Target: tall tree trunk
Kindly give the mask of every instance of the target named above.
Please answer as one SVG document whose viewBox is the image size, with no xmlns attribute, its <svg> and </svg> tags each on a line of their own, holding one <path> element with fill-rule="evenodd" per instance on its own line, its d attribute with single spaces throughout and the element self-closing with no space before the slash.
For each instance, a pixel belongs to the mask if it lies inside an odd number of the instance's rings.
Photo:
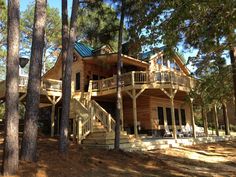
<svg viewBox="0 0 236 177">
<path fill-rule="evenodd" d="M 207 113 L 205 108 L 204 107 L 203 105 L 201 109 L 202 115 L 204 126 L 204 132 L 205 136 L 209 137 L 208 136 L 208 126 Z"/>
<path fill-rule="evenodd" d="M 7 50 L 7 63 L 6 68 L 7 72 L 6 77 L 6 87 L 5 120 L 5 132 L 4 145 L 3 166 L 3 175 L 13 175 L 17 172 L 18 168 L 19 158 L 18 132 L 19 118 L 18 108 L 19 96 L 18 88 L 19 78 L 19 0 L 8 0 L 8 34 L 7 41 L 8 45 Z"/>
<path fill-rule="evenodd" d="M 119 29 L 118 47 L 117 70 L 117 85 L 116 89 L 117 93 L 117 105 L 116 116 L 115 133 L 115 137 L 114 148 L 117 150 L 119 150 L 120 146 L 120 123 L 121 117 L 120 119 L 121 113 L 122 96 L 121 89 L 121 77 L 122 59 L 121 57 L 122 53 L 122 43 L 123 31 L 125 7 L 125 0 L 122 0 L 121 3 L 121 15 Z"/>
<path fill-rule="evenodd" d="M 214 106 L 214 117 L 215 123 L 216 135 L 219 136 L 219 128 L 218 130 L 219 126 L 218 119 L 217 107 L 215 103 Z"/>
<path fill-rule="evenodd" d="M 235 114 L 236 116 L 236 47 L 232 47 L 230 50 L 229 54 L 230 54 L 231 63 L 232 67 L 233 80 L 234 94 L 234 99 L 235 97 L 234 101 L 235 99 L 234 104 Z"/>
<path fill-rule="evenodd" d="M 62 36 L 62 78 L 64 78 L 65 68 L 65 64 L 67 56 L 67 51 L 69 39 L 69 35 L 68 22 L 68 9 L 67 0 L 62 0 L 62 32 L 61 30 Z M 64 84 L 63 85 L 64 87 Z"/>
<path fill-rule="evenodd" d="M 223 115 L 225 127 L 225 135 L 230 135 L 229 122 L 227 110 L 226 102 L 223 101 L 222 104 L 223 111 Z"/>
<path fill-rule="evenodd" d="M 73 60 L 73 56 L 74 44 L 76 40 L 77 22 L 78 13 L 79 5 L 79 0 L 73 0 L 72 12 L 71 17 L 70 25 L 69 40 L 67 51 L 68 51 L 67 55 L 66 60 L 64 63 L 63 69 L 65 69 L 66 70 L 61 72 L 63 72 L 63 80 L 62 85 L 63 83 L 62 96 L 62 111 L 61 124 L 60 133 L 59 150 L 62 155 L 66 155 L 68 150 L 68 125 L 70 108 L 71 92 L 71 76 L 72 70 L 71 72 L 71 67 Z M 65 7 L 64 7 L 67 3 L 63 1 L 63 9 L 64 8 L 62 13 L 66 11 Z M 65 26 L 63 28 L 63 33 L 67 31 L 64 28 Z M 65 25 L 64 22 L 65 22 L 63 18 L 63 24 Z"/>
<path fill-rule="evenodd" d="M 46 10 L 47 0 L 36 0 L 35 9 L 34 24 L 32 41 L 31 54 L 28 87 L 27 87 L 26 110 L 23 137 L 21 147 L 21 160 L 30 161 L 36 161 L 36 156 L 37 138 L 39 109 L 40 99 L 40 91 L 41 85 L 40 83 L 41 79 L 42 63 L 44 44 L 44 39 L 46 19 Z"/>
</svg>

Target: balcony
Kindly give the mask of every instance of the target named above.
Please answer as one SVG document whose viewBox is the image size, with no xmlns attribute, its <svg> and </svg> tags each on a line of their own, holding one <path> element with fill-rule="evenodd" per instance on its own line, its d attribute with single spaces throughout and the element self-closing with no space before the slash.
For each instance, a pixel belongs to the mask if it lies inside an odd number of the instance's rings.
<svg viewBox="0 0 236 177">
<path fill-rule="evenodd" d="M 62 86 L 62 82 L 60 80 L 48 79 L 43 79 L 41 82 L 41 94 L 48 95 L 53 95 L 60 96 L 61 94 Z M 19 78 L 19 92 L 21 93 L 25 93 L 27 92 L 28 78 L 29 77 L 21 76 Z M 6 81 L 5 80 L 0 82 L 0 98 L 4 98 L 5 96 Z"/>
<path fill-rule="evenodd" d="M 194 86 L 195 80 L 192 78 L 181 73 L 172 71 L 158 71 L 151 73 L 144 71 L 133 71 L 131 72 L 122 74 L 121 77 L 121 85 L 123 90 L 129 90 L 133 88 L 137 89 L 141 89 L 145 87 L 148 89 L 175 88 L 184 91 L 189 92 L 191 88 L 195 87 Z M 107 94 L 108 94 L 112 92 L 115 92 L 116 86 L 117 77 L 115 74 L 115 76 L 108 78 L 100 80 L 92 81 L 90 83 L 90 89 L 92 92 L 94 97 L 95 96 L 100 94 L 98 93 Z"/>
</svg>

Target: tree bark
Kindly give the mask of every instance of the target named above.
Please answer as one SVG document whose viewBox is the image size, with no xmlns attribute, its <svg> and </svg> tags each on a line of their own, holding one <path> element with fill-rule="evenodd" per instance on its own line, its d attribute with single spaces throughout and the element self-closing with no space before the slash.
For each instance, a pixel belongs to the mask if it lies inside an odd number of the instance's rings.
<svg viewBox="0 0 236 177">
<path fill-rule="evenodd" d="M 218 127 L 219 129 L 218 117 L 217 108 L 215 103 L 214 106 L 214 117 L 215 123 L 216 135 L 219 136 L 219 130 Z"/>
<path fill-rule="evenodd" d="M 19 81 L 19 0 L 8 0 L 8 34 L 7 41 L 8 45 L 7 50 L 7 61 L 6 68 L 7 72 L 6 77 L 6 92 L 5 115 L 5 131 L 4 144 L 3 167 L 3 176 L 15 175 L 18 169 L 19 159 L 18 131 L 19 123 L 18 102 L 19 104 L 19 89 L 18 85 Z"/>
<path fill-rule="evenodd" d="M 230 50 L 229 54 L 230 54 L 231 63 L 232 69 L 233 80 L 234 94 L 234 99 L 235 97 L 234 101 L 235 99 L 234 104 L 235 114 L 236 116 L 236 47 L 232 47 Z"/>
<path fill-rule="evenodd" d="M 122 53 L 122 41 L 123 31 L 124 19 L 125 11 L 124 13 L 125 7 L 125 0 L 122 0 L 121 3 L 121 15 L 119 29 L 118 47 L 117 65 L 117 85 L 116 89 L 117 95 L 117 105 L 116 116 L 115 133 L 115 139 L 114 146 L 115 150 L 119 150 L 120 146 L 120 132 L 121 108 L 122 101 L 121 84 L 121 77 L 122 59 L 121 57 Z"/>
<path fill-rule="evenodd" d="M 225 127 L 225 135 L 230 135 L 229 122 L 228 116 L 226 103 L 224 102 L 222 102 L 223 114 L 224 121 Z"/>
<path fill-rule="evenodd" d="M 40 101 L 41 75 L 42 67 L 42 63 L 44 44 L 44 39 L 46 19 L 46 10 L 47 0 L 37 0 L 35 6 L 34 26 L 33 31 L 32 41 L 31 54 L 28 87 L 27 87 L 26 110 L 23 137 L 21 147 L 21 160 L 30 161 L 36 161 L 36 154 L 38 126 L 39 107 Z"/>
<path fill-rule="evenodd" d="M 59 151 L 62 155 L 66 155 L 68 150 L 68 125 L 70 108 L 71 92 L 71 72 L 72 74 L 71 68 L 73 60 L 73 56 L 74 44 L 76 41 L 77 21 L 79 5 L 79 0 L 73 0 L 72 12 L 71 17 L 70 25 L 69 40 L 67 51 L 67 55 L 66 59 L 64 63 L 63 69 L 66 69 L 63 71 L 62 92 L 62 116 L 61 121 L 60 136 L 59 147 Z M 62 33 L 63 35 L 64 33 L 64 29 L 66 33 L 66 30 L 63 28 L 67 26 L 63 26 Z M 65 8 L 63 5 L 63 13 L 67 10 Z M 63 4 L 65 5 L 67 4 L 63 1 L 62 6 Z M 65 20 L 63 16 L 62 19 Z M 63 22 L 62 26 L 64 23 L 64 21 Z"/>
<path fill-rule="evenodd" d="M 207 113 L 205 108 L 204 107 L 203 105 L 202 107 L 202 116 L 204 124 L 204 132 L 205 136 L 209 137 L 208 136 L 208 126 Z"/>
</svg>

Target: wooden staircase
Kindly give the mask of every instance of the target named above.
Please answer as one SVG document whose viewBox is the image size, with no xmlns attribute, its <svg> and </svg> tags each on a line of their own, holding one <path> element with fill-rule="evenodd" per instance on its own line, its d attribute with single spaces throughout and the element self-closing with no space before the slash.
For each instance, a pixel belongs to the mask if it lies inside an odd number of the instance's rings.
<svg viewBox="0 0 236 177">
<path fill-rule="evenodd" d="M 83 99 L 74 97 L 73 104 L 71 112 L 71 118 L 73 115 L 73 121 L 73 134 L 76 135 L 77 142 L 83 144 L 83 146 L 91 147 L 95 147 L 107 148 L 109 149 L 114 148 L 115 131 L 115 121 L 110 114 L 95 101 L 84 98 Z M 131 136 L 127 135 L 127 132 L 121 130 L 120 137 L 120 146 L 124 148 L 130 148 L 131 144 L 134 140 Z"/>
<path fill-rule="evenodd" d="M 108 132 L 101 122 L 97 120 L 95 120 L 93 126 L 93 132 L 89 132 L 91 133 L 83 140 L 82 141 L 83 146 L 90 147 L 97 147 L 110 149 L 114 148 L 115 132 L 113 131 Z M 132 144 L 130 144 L 134 142 L 134 140 L 131 136 L 127 135 L 127 132 L 123 131 L 121 131 L 120 134 L 120 144 L 121 148 L 131 148 Z"/>
</svg>

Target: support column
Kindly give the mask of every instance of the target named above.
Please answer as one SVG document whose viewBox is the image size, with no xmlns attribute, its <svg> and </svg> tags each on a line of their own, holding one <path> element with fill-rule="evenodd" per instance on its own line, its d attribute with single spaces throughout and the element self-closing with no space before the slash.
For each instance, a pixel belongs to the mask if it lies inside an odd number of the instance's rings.
<svg viewBox="0 0 236 177">
<path fill-rule="evenodd" d="M 193 104 L 193 98 L 190 98 L 190 105 L 191 119 L 192 129 L 193 137 L 196 138 L 196 132 L 195 121 L 194 117 Z"/>
<path fill-rule="evenodd" d="M 219 136 L 219 131 L 218 127 L 219 129 L 218 117 L 216 103 L 214 106 L 214 118 L 216 133 L 216 135 Z"/>
<path fill-rule="evenodd" d="M 136 98 L 135 94 L 136 96 L 136 91 L 134 88 L 132 91 L 133 108 L 133 113 L 134 127 L 134 133 L 135 137 L 138 137 L 137 120 L 137 109 Z"/>
<path fill-rule="evenodd" d="M 82 134 L 82 118 L 80 117 L 75 118 L 77 119 L 77 143 L 80 144 L 81 144 Z"/>
<path fill-rule="evenodd" d="M 166 108 L 167 107 L 163 107 L 164 111 L 163 109 L 164 117 L 164 129 L 167 129 L 168 124 L 167 121 Z"/>
<path fill-rule="evenodd" d="M 52 104 L 51 118 L 51 137 L 55 136 L 54 135 L 55 119 L 54 121 L 55 117 L 55 104 Z"/>
<path fill-rule="evenodd" d="M 177 139 L 176 126 L 175 120 L 175 116 L 174 101 L 174 97 L 173 94 L 170 98 L 171 102 L 171 110 L 172 124 L 173 138 L 176 139 Z"/>
<path fill-rule="evenodd" d="M 55 136 L 54 135 L 55 120 L 55 106 L 59 101 L 61 99 L 61 95 L 60 97 L 59 95 L 57 99 L 55 95 L 52 96 L 52 98 L 48 95 L 46 95 L 49 100 L 50 101 L 52 105 L 51 120 L 51 137 Z"/>
</svg>

